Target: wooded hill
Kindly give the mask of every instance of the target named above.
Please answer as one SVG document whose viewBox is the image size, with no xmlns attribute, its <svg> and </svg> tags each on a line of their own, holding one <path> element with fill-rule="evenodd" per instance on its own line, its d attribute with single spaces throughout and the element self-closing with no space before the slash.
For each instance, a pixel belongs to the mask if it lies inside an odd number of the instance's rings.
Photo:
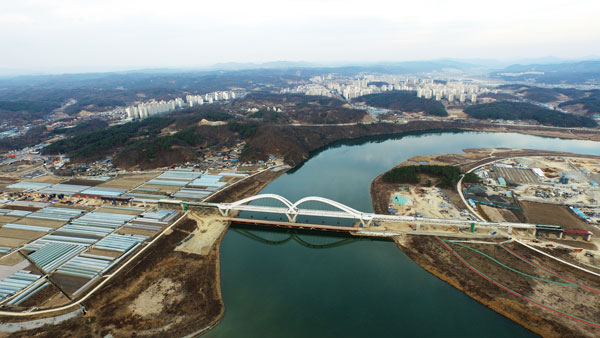
<svg viewBox="0 0 600 338">
<path fill-rule="evenodd" d="M 461 174 L 460 168 L 455 166 L 431 165 L 412 165 L 410 166 L 402 166 L 394 168 L 387 172 L 382 177 L 383 181 L 387 183 L 405 183 L 416 184 L 420 182 L 421 178 L 419 174 L 424 174 L 438 177 L 437 186 L 445 188 L 452 188 L 456 186 Z"/>
<path fill-rule="evenodd" d="M 524 120 L 533 120 L 543 125 L 547 125 L 561 127 L 596 127 L 597 123 L 591 118 L 584 116 L 563 113 L 538 106 L 533 104 L 521 102 L 499 101 L 491 103 L 473 105 L 464 109 L 464 112 L 473 118 L 480 119 Z"/>
<path fill-rule="evenodd" d="M 439 116 L 449 116 L 444 106 L 441 102 L 430 99 L 421 98 L 417 97 L 415 91 L 391 91 L 387 92 L 365 95 L 354 99 L 355 102 L 363 102 L 370 106 L 405 112 L 423 112 L 428 115 Z"/>
</svg>

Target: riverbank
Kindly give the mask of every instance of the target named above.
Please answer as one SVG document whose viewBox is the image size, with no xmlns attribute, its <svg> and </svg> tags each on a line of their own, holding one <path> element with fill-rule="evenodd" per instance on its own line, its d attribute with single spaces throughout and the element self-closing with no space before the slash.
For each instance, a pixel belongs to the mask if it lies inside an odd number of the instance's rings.
<svg viewBox="0 0 600 338">
<path fill-rule="evenodd" d="M 248 140 L 248 144 L 243 154 L 244 160 L 259 160 L 273 154 L 283 157 L 288 164 L 295 167 L 301 164 L 315 154 L 337 143 L 350 143 L 364 139 L 370 139 L 382 138 L 410 133 L 433 131 L 471 131 L 504 133 L 513 132 L 528 135 L 574 139 L 600 141 L 600 129 L 564 128 L 542 126 L 500 125 L 487 123 L 469 122 L 462 120 L 448 121 L 416 120 L 405 123 L 382 123 L 347 125 L 321 125 L 315 126 L 305 125 L 301 126 L 285 125 L 266 125 L 261 127 L 255 136 Z"/>
<path fill-rule="evenodd" d="M 597 336 L 600 332 L 596 323 L 600 323 L 600 296 L 600 278 L 569 267 L 535 253 L 514 242 L 506 245 L 508 250 L 493 242 L 486 244 L 471 242 L 457 243 L 441 241 L 431 236 L 406 236 L 394 237 L 397 245 L 404 253 L 422 268 L 500 314 L 537 334 L 547 337 L 582 336 Z M 505 158 L 538 155 L 600 158 L 595 156 L 549 151 L 495 148 L 496 149 L 466 149 L 464 154 L 451 154 L 427 156 L 416 156 L 397 165 L 413 165 L 417 163 L 424 163 L 436 165 L 457 165 L 464 171 L 478 166 L 483 163 Z M 387 213 L 391 194 L 398 189 L 399 185 L 382 182 L 381 174 L 372 181 L 370 191 L 373 208 L 376 213 Z M 508 254 L 509 250 L 518 253 L 518 255 L 543 266 L 546 270 L 531 265 L 514 255 Z M 568 285 L 570 281 L 578 281 L 583 287 Z M 559 309 L 560 313 L 547 308 Z M 507 269 L 500 266 L 498 262 L 504 264 Z M 556 278 L 560 274 L 562 278 Z"/>
<path fill-rule="evenodd" d="M 600 299 L 596 294 L 578 287 L 574 288 L 546 283 L 538 280 L 527 278 L 508 270 L 495 268 L 490 260 L 478 254 L 454 244 L 451 249 L 458 251 L 464 260 L 504 286 L 508 286 L 515 294 L 511 293 L 487 280 L 473 271 L 459 260 L 436 238 L 428 236 L 408 236 L 403 238 L 396 237 L 395 241 L 398 246 L 407 256 L 424 269 L 474 299 L 498 313 L 539 335 L 546 337 L 586 336 L 591 337 L 600 335 L 600 329 L 532 303 L 517 294 L 537 301 L 545 306 L 561 309 L 566 315 L 582 318 L 595 323 L 599 323 L 600 317 L 598 310 Z M 552 271 L 557 271 L 568 279 L 578 281 L 585 277 L 585 285 L 600 290 L 600 278 L 592 278 L 576 270 L 543 258 L 514 243 L 509 248 L 521 255 L 537 262 Z M 556 282 L 562 281 L 548 273 L 540 274 L 540 270 L 514 258 L 498 245 L 469 244 L 473 247 L 521 272 Z M 569 297 L 570 302 L 565 302 L 565 297 Z"/>
</svg>

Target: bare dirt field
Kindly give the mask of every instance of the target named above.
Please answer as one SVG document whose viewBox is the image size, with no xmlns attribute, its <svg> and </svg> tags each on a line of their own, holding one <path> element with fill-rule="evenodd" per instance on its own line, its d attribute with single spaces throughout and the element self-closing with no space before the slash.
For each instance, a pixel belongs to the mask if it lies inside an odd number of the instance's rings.
<svg viewBox="0 0 600 338">
<path fill-rule="evenodd" d="M 63 178 L 51 175 L 46 175 L 38 177 L 28 180 L 29 181 L 40 182 L 44 183 L 48 183 L 55 184 L 63 182 L 65 179 Z"/>
<path fill-rule="evenodd" d="M 15 251 L 7 255 L 0 258 L 0 265 L 2 265 L 11 266 L 19 263 L 25 260 L 25 258 L 20 253 Z"/>
<path fill-rule="evenodd" d="M 33 231 L 16 229 L 2 228 L 0 228 L 0 237 L 9 238 L 13 238 L 24 239 L 30 241 L 41 237 L 45 235 L 47 233 L 45 232 Z"/>
<path fill-rule="evenodd" d="M 407 197 L 410 201 L 406 205 L 400 206 L 393 204 L 393 196 L 389 195 L 388 204 L 393 206 L 396 211 L 395 214 L 400 215 L 410 216 L 417 212 L 421 213 L 423 217 L 442 218 L 451 218 L 460 219 L 461 217 L 460 213 L 457 209 L 444 199 L 444 195 L 440 189 L 432 187 L 426 187 L 407 185 L 403 185 L 401 189 L 394 191 L 393 195 Z"/>
<path fill-rule="evenodd" d="M 507 209 L 497 208 L 481 204 L 477 204 L 478 211 L 485 219 L 496 222 L 521 222 L 518 218 L 512 211 Z"/>
<path fill-rule="evenodd" d="M 65 224 L 66 224 L 66 222 L 53 220 L 37 219 L 33 218 L 28 218 L 26 217 L 14 222 L 16 224 L 21 224 L 37 226 L 41 226 L 50 227 L 55 229 Z"/>
<path fill-rule="evenodd" d="M 268 184 L 286 172 L 286 170 L 282 170 L 275 172 L 271 170 L 267 170 L 257 175 L 249 178 L 248 178 L 233 185 L 231 185 L 217 193 L 207 200 L 207 202 L 233 202 L 255 194 L 261 190 Z"/>
<path fill-rule="evenodd" d="M 206 255 L 210 253 L 210 249 L 216 240 L 221 237 L 228 227 L 228 221 L 224 220 L 221 216 L 211 215 L 201 215 L 192 213 L 189 217 L 195 220 L 197 224 L 197 228 L 185 239 L 182 242 L 175 250 L 189 253 L 193 253 L 202 255 Z"/>
<path fill-rule="evenodd" d="M 13 238 L 0 238 L 0 246 L 15 248 L 19 247 L 29 242 L 28 240 Z"/>
<path fill-rule="evenodd" d="M 145 185 L 141 186 L 142 188 L 159 189 L 158 191 L 147 191 L 149 192 L 143 191 L 143 192 L 143 193 L 156 194 L 160 194 L 173 193 L 178 191 L 182 188 L 184 188 L 182 186 L 178 186 L 160 185 L 153 185 L 143 184 Z M 138 191 L 138 192 L 142 192 L 142 191 Z"/>
<path fill-rule="evenodd" d="M 115 258 L 120 256 L 122 254 L 119 252 L 115 251 L 98 249 L 94 248 L 92 248 L 85 252 L 94 255 L 106 256 Z"/>
<path fill-rule="evenodd" d="M 129 174 L 121 175 L 113 179 L 98 185 L 100 187 L 113 188 L 124 189 L 128 190 L 140 185 L 145 182 L 154 178 L 160 175 L 160 171 L 155 173 L 133 174 Z"/>
<path fill-rule="evenodd" d="M 117 214 L 134 215 L 138 215 L 142 213 L 144 211 L 142 210 L 134 210 L 122 209 L 108 208 L 102 207 L 98 209 L 95 211 L 100 212 L 105 212 Z"/>
<path fill-rule="evenodd" d="M 19 217 L 7 216 L 0 216 L 0 224 L 15 223 L 15 221 L 19 220 Z"/>
<path fill-rule="evenodd" d="M 104 182 L 103 181 L 95 180 L 88 180 L 81 178 L 73 178 L 63 183 L 66 184 L 79 185 L 88 186 L 95 186 L 100 184 Z"/>
<path fill-rule="evenodd" d="M 596 228 L 588 224 L 573 214 L 566 206 L 522 201 L 521 204 L 523 211 L 528 223 L 539 224 L 545 224 L 560 225 L 568 229 L 583 229 L 591 231 L 596 235 L 600 235 L 600 231 Z"/>
<path fill-rule="evenodd" d="M 127 227 L 122 227 L 115 233 L 122 234 L 129 234 L 140 235 L 149 237 L 153 237 L 154 235 L 158 233 L 158 231 L 142 229 Z"/>
</svg>

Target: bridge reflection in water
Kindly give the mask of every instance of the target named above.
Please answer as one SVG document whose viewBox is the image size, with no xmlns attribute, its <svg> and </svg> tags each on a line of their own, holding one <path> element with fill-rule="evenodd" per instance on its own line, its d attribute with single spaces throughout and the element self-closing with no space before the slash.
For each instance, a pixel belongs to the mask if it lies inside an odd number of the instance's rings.
<svg viewBox="0 0 600 338">
<path fill-rule="evenodd" d="M 247 238 L 264 244 L 273 245 L 281 245 L 293 241 L 305 247 L 313 249 L 328 249 L 338 247 L 359 241 L 372 240 L 359 237 L 355 237 L 344 233 L 338 233 L 320 232 L 318 236 L 313 233 L 306 230 L 296 229 L 276 229 L 270 228 L 267 230 L 257 229 L 256 226 L 249 226 L 244 224 L 232 223 L 230 230 Z"/>
</svg>

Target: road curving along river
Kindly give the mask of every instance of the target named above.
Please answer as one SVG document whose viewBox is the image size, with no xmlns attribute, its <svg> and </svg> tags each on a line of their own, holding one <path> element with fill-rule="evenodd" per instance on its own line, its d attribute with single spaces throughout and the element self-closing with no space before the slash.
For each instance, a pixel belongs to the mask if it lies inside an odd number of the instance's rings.
<svg viewBox="0 0 600 338">
<path fill-rule="evenodd" d="M 477 302 L 425 271 L 404 255 L 393 242 L 349 239 L 322 234 L 269 231 L 263 229 L 232 227 L 221 243 L 221 284 L 226 312 L 221 322 L 204 336 L 211 337 L 440 337 L 531 337 L 532 333 Z M 415 134 L 385 139 L 367 139 L 334 145 L 316 154 L 297 170 L 284 175 L 267 186 L 261 193 L 277 193 L 292 201 L 313 195 L 330 198 L 366 212 L 372 211 L 369 189 L 372 179 L 398 163 L 416 155 L 430 155 L 461 152 L 465 148 L 503 147 L 551 150 L 600 155 L 600 143 L 591 141 L 556 139 L 509 133 L 444 132 Z"/>
</svg>

